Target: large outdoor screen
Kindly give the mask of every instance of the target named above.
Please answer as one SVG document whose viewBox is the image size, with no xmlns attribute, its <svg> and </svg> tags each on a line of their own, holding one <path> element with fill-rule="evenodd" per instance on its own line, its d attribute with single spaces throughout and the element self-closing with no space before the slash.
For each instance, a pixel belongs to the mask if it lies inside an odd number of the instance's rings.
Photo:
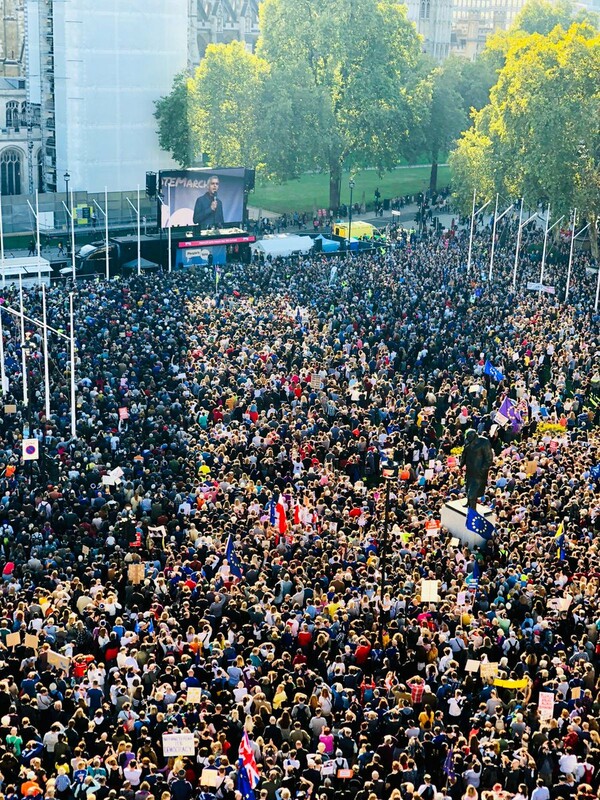
<svg viewBox="0 0 600 800">
<path fill-rule="evenodd" d="M 195 225 L 204 230 L 217 229 L 230 225 L 240 225 L 244 218 L 244 194 L 245 168 L 196 169 L 164 171 L 160 172 L 161 210 L 161 227 L 185 227 Z"/>
</svg>

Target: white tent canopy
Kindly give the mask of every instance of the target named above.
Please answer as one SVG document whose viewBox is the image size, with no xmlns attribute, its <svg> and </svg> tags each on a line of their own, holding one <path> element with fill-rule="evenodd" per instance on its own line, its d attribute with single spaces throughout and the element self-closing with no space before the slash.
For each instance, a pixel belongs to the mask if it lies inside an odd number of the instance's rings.
<svg viewBox="0 0 600 800">
<path fill-rule="evenodd" d="M 307 253 L 312 249 L 314 242 L 310 237 L 291 234 L 277 234 L 279 235 L 267 236 L 251 245 L 253 251 L 258 250 L 266 255 L 274 258 L 281 257 L 288 257 L 295 253 Z"/>
<path fill-rule="evenodd" d="M 0 260 L 0 279 L 2 286 L 5 282 L 18 284 L 20 276 L 23 287 L 30 287 L 43 282 L 49 286 L 52 269 L 49 261 L 42 257 L 29 257 L 7 258 Z"/>
</svg>

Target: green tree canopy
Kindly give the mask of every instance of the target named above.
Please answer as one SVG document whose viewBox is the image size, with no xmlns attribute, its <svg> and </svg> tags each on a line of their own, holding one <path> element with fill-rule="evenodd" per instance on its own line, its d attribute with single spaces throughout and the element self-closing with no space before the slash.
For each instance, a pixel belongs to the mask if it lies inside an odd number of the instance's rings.
<svg viewBox="0 0 600 800">
<path fill-rule="evenodd" d="M 522 197 L 532 205 L 542 201 L 551 205 L 554 217 L 566 214 L 575 206 L 589 220 L 595 220 L 600 210 L 600 194 L 597 190 L 600 159 L 600 34 L 587 24 L 573 24 L 567 32 L 558 26 L 547 35 L 517 33 L 512 37 L 498 81 L 491 92 L 490 103 L 474 115 L 472 128 L 463 134 L 450 158 L 458 197 L 466 210 L 474 188 L 488 200 L 496 191 L 513 198 Z"/>
<path fill-rule="evenodd" d="M 269 70 L 267 63 L 247 50 L 242 42 L 234 41 L 228 44 L 212 44 L 207 47 L 205 56 L 193 75 L 178 75 L 171 94 L 158 101 L 155 115 L 159 121 L 159 140 L 162 148 L 172 153 L 174 159 L 183 167 L 190 166 L 201 152 L 206 155 L 212 166 L 240 166 L 258 163 L 261 153 L 258 135 L 258 122 L 262 92 Z"/>
<path fill-rule="evenodd" d="M 175 161 L 183 167 L 191 166 L 195 159 L 195 143 L 192 128 L 192 119 L 191 108 L 193 100 L 193 87 L 188 74 L 184 72 L 179 74 L 175 77 L 172 90 L 170 94 L 159 99 L 156 104 L 155 116 L 158 121 L 158 133 L 159 143 L 162 149 L 170 153 Z"/>
<path fill-rule="evenodd" d="M 288 118 L 293 115 L 302 137 L 287 143 L 290 158 L 285 160 L 293 167 L 307 160 L 330 172 L 330 205 L 339 206 L 341 173 L 343 164 L 375 166 L 382 170 L 393 167 L 408 144 L 408 132 L 414 121 L 410 104 L 410 79 L 419 62 L 420 46 L 414 25 L 407 21 L 404 7 L 391 0 L 330 0 L 325 4 L 318 0 L 264 0 L 260 12 L 261 34 L 256 52 L 270 64 L 273 110 L 281 103 Z M 285 165 L 280 159 L 278 166 L 279 175 Z"/>
</svg>

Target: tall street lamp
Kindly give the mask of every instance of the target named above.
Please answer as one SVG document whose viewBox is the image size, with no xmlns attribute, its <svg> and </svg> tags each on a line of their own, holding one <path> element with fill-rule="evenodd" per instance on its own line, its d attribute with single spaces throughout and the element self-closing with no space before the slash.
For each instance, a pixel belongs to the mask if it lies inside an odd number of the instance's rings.
<svg viewBox="0 0 600 800">
<path fill-rule="evenodd" d="M 350 196 L 349 215 L 348 238 L 348 250 L 351 250 L 351 239 L 352 223 L 353 201 L 353 190 L 355 186 L 354 180 L 350 177 L 349 184 Z"/>
<path fill-rule="evenodd" d="M 67 205 L 68 205 L 69 199 L 69 185 L 70 177 L 71 177 L 68 171 L 66 171 L 64 175 L 64 179 L 66 187 L 66 195 L 65 200 Z M 68 226 L 68 220 L 66 220 L 67 222 L 67 228 Z"/>
<path fill-rule="evenodd" d="M 386 486 L 385 493 L 385 504 L 383 534 L 381 542 L 380 563 L 380 599 L 379 622 L 379 641 L 381 649 L 383 649 L 383 631 L 384 627 L 383 612 L 383 605 L 385 590 L 387 558 L 388 550 L 388 532 L 389 514 L 390 484 L 398 478 L 399 470 L 398 464 L 389 459 L 382 467 L 382 476 Z"/>
</svg>

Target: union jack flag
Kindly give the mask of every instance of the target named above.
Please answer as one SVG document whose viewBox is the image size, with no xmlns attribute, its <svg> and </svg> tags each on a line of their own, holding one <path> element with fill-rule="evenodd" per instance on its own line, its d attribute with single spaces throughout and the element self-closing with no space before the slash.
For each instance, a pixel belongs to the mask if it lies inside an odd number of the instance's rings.
<svg viewBox="0 0 600 800">
<path fill-rule="evenodd" d="M 245 769 L 251 785 L 252 790 L 256 787 L 260 780 L 256 761 L 247 732 L 245 730 L 239 748 L 239 757 L 242 761 L 242 765 Z"/>
</svg>

